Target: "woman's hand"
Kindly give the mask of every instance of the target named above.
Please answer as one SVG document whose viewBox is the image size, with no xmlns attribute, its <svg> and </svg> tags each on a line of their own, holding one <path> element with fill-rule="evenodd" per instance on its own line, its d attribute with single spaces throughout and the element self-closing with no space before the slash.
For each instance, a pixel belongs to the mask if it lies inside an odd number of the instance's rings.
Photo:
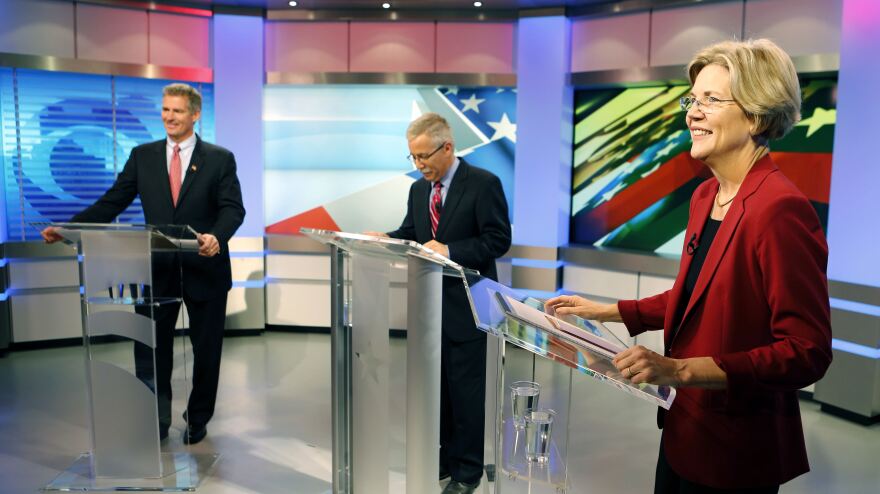
<svg viewBox="0 0 880 494">
<path fill-rule="evenodd" d="M 552 315 L 565 315 L 572 314 L 582 318 L 602 321 L 621 322 L 622 318 L 616 304 L 603 304 L 592 301 L 579 296 L 571 295 L 562 295 L 550 299 L 545 302 L 545 312 Z"/>
<path fill-rule="evenodd" d="M 630 379 L 633 384 L 645 383 L 659 385 L 668 385 L 676 387 L 697 387 L 711 389 L 724 389 L 727 385 L 726 373 L 719 367 L 711 357 L 699 357 L 683 359 L 675 359 L 663 356 L 638 344 L 619 353 L 613 360 L 614 364 L 624 378 Z"/>
<path fill-rule="evenodd" d="M 622 376 L 630 380 L 635 384 L 647 383 L 649 384 L 679 386 L 683 384 L 681 373 L 683 361 L 665 357 L 638 344 L 621 352 L 613 359 L 614 366 L 620 371 Z"/>
</svg>

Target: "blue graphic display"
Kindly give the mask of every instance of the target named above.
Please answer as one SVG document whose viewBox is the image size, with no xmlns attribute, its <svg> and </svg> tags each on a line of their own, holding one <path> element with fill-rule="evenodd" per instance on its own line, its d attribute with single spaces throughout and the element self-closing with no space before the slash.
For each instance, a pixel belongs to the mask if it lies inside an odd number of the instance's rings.
<svg viewBox="0 0 880 494">
<path fill-rule="evenodd" d="M 123 167 L 132 148 L 140 144 L 164 138 L 165 134 L 161 120 L 161 91 L 170 81 L 4 68 L 0 72 L 0 128 L 8 240 L 30 240 L 38 238 L 38 231 L 30 224 L 41 221 L 65 221 L 100 197 L 112 184 Z M 203 93 L 203 116 L 196 129 L 205 140 L 213 140 L 213 87 L 203 84 L 196 87 Z M 144 218 L 138 199 L 116 220 L 123 223 L 144 223 Z"/>
</svg>

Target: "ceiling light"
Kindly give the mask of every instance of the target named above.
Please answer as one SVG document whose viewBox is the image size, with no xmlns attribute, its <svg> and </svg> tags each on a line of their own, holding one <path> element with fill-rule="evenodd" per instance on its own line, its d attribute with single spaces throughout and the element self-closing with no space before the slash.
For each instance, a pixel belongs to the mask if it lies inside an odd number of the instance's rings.
<svg viewBox="0 0 880 494">
<path fill-rule="evenodd" d="M 473 4 L 474 7 L 482 7 L 482 2 L 480 1 L 475 1 Z"/>
<path fill-rule="evenodd" d="M 297 1 L 293 0 L 290 0 L 288 3 L 288 5 L 292 7 L 296 7 L 297 5 Z"/>
<path fill-rule="evenodd" d="M 387 2 L 386 2 L 382 4 L 382 7 L 385 9 L 389 9 L 391 6 L 391 4 Z"/>
</svg>

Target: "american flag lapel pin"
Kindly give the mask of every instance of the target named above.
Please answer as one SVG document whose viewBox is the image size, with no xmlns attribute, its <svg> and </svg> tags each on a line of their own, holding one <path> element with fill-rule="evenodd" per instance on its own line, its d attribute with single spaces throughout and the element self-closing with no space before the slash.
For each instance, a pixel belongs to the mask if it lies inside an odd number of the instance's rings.
<svg viewBox="0 0 880 494">
<path fill-rule="evenodd" d="M 196 172 L 197 171 L 197 167 L 194 163 L 190 168 L 192 172 Z"/>
</svg>

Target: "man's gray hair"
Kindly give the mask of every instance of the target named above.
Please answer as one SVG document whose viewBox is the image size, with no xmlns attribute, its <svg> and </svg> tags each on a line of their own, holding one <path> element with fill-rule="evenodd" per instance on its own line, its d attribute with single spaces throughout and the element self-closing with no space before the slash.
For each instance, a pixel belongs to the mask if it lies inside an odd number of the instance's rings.
<svg viewBox="0 0 880 494">
<path fill-rule="evenodd" d="M 425 113 L 411 122 L 407 129 L 406 135 L 408 142 L 422 135 L 427 135 L 436 147 L 446 142 L 452 143 L 454 146 L 454 141 L 450 127 L 446 119 L 436 113 Z"/>
<path fill-rule="evenodd" d="M 187 84 L 183 83 L 173 83 L 163 87 L 163 96 L 182 96 L 187 98 L 190 113 L 194 114 L 201 111 L 202 103 L 202 97 L 199 91 Z"/>
</svg>

